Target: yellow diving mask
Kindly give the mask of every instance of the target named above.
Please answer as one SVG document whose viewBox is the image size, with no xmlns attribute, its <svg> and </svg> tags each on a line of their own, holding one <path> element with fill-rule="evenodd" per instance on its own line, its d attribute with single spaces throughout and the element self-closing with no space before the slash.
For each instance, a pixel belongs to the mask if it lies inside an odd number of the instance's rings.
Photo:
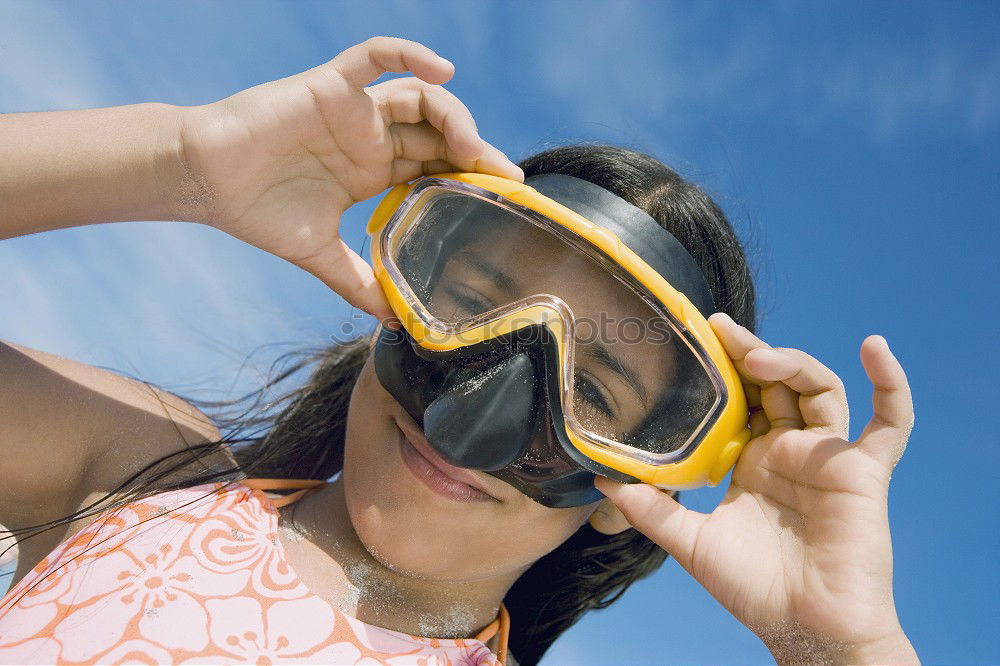
<svg viewBox="0 0 1000 666">
<path fill-rule="evenodd" d="M 382 200 L 369 222 L 374 272 L 403 328 L 380 330 L 373 358 L 378 379 L 424 430 L 429 443 L 450 464 L 496 475 L 547 507 L 577 506 L 601 499 L 593 484 L 593 474 L 675 490 L 717 484 L 730 470 L 749 437 L 747 402 L 737 373 L 706 319 L 714 310 L 711 293 L 700 269 L 682 245 L 647 213 L 591 182 L 560 174 L 537 174 L 523 183 L 485 174 L 451 173 L 431 176 L 393 188 Z"/>
</svg>

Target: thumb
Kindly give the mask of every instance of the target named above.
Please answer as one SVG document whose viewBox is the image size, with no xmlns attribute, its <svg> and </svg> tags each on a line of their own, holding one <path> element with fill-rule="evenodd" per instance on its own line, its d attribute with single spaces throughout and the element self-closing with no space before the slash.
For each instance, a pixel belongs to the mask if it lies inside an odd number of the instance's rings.
<svg viewBox="0 0 1000 666">
<path fill-rule="evenodd" d="M 678 561 L 680 565 L 689 571 L 699 532 L 706 519 L 706 515 L 686 508 L 665 492 L 646 484 L 623 484 L 604 477 L 597 477 L 594 485 L 618 507 L 630 524 L 659 545 Z"/>
<path fill-rule="evenodd" d="M 389 306 L 369 264 L 337 237 L 333 239 L 319 251 L 309 257 L 292 262 L 317 277 L 352 305 L 361 309 L 374 316 L 383 323 L 394 318 L 394 314 Z"/>
</svg>

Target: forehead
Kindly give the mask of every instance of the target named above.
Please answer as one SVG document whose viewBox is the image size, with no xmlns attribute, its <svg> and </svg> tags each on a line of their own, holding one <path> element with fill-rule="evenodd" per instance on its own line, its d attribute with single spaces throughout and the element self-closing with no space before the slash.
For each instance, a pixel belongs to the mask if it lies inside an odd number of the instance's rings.
<svg viewBox="0 0 1000 666">
<path fill-rule="evenodd" d="M 597 320 L 612 318 L 617 322 L 629 318 L 633 327 L 638 323 L 646 327 L 651 318 L 660 316 L 645 301 L 597 261 L 577 248 L 548 232 L 526 223 L 518 225 L 504 225 L 503 230 L 483 226 L 472 241 L 466 245 L 456 258 L 469 263 L 479 262 L 500 270 L 514 281 L 511 295 L 520 298 L 531 294 L 547 293 L 557 296 L 568 304 L 576 317 Z"/>
<path fill-rule="evenodd" d="M 492 231 L 480 234 L 453 257 L 452 266 L 445 274 L 452 279 L 461 279 L 476 273 L 480 289 L 487 288 L 492 302 L 511 301 L 535 294 L 552 294 L 569 304 L 576 322 L 577 360 L 584 362 L 607 357 L 607 352 L 634 371 L 647 387 L 657 386 L 673 375 L 675 359 L 674 337 L 664 338 L 663 317 L 633 291 L 594 259 L 560 239 L 538 228 L 521 225 L 507 233 Z"/>
</svg>

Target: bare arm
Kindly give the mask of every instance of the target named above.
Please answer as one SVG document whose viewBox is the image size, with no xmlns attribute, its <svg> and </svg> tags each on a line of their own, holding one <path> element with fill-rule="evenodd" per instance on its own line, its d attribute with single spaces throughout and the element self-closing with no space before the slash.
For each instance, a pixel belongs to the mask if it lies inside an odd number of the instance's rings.
<svg viewBox="0 0 1000 666">
<path fill-rule="evenodd" d="M 207 417 L 180 398 L 112 372 L 19 345 L 0 341 L 0 480 L 0 529 L 26 529 L 62 518 L 99 499 L 154 460 L 199 443 L 218 440 L 219 432 Z M 19 537 L 18 567 L 13 582 L 19 580 L 72 530 L 84 526 L 85 521 L 52 529 L 25 541 Z M 228 466 L 233 462 L 228 453 L 215 453 L 198 464 Z M 8 540 L 0 539 L 0 550 L 10 545 Z"/>
<path fill-rule="evenodd" d="M 75 511 L 93 495 L 109 491 L 151 461 L 190 445 L 219 437 L 209 419 L 183 400 L 112 372 L 0 340 L 0 479 L 0 523 L 13 530 L 43 523 Z M 63 228 L 112 221 L 182 218 L 185 189 L 179 137 L 181 108 L 157 103 L 100 109 L 0 115 L 0 239 Z"/>
<path fill-rule="evenodd" d="M 180 152 L 181 107 L 152 103 L 97 109 L 0 115 L 0 239 L 70 227 L 113 221 L 190 219 L 198 195 L 187 182 Z"/>
<path fill-rule="evenodd" d="M 109 491 L 152 460 L 194 444 L 219 437 L 218 431 L 204 414 L 176 396 L 105 370 L 16 344 L 0 341 L 0 479 L 0 523 L 16 529 L 56 518 L 78 506 L 89 493 Z"/>
</svg>

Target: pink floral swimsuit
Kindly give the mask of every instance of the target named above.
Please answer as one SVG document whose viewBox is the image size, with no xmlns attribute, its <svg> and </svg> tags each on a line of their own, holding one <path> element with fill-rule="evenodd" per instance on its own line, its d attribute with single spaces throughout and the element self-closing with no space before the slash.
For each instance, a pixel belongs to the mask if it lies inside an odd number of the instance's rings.
<svg viewBox="0 0 1000 666">
<path fill-rule="evenodd" d="M 228 485 L 218 483 L 162 493 L 127 505 L 99 519 L 54 549 L 0 601 L 0 663 L 183 663 L 187 664 L 270 663 L 473 665 L 502 665 L 505 654 L 509 621 L 503 607 L 498 618 L 474 639 L 460 640 L 424 638 L 365 624 L 311 593 L 291 570 L 278 537 L 278 507 L 289 503 L 321 482 L 250 480 Z M 274 501 L 263 493 L 263 489 L 300 487 L 304 489 Z M 497 635 L 497 656 L 484 643 Z"/>
</svg>

